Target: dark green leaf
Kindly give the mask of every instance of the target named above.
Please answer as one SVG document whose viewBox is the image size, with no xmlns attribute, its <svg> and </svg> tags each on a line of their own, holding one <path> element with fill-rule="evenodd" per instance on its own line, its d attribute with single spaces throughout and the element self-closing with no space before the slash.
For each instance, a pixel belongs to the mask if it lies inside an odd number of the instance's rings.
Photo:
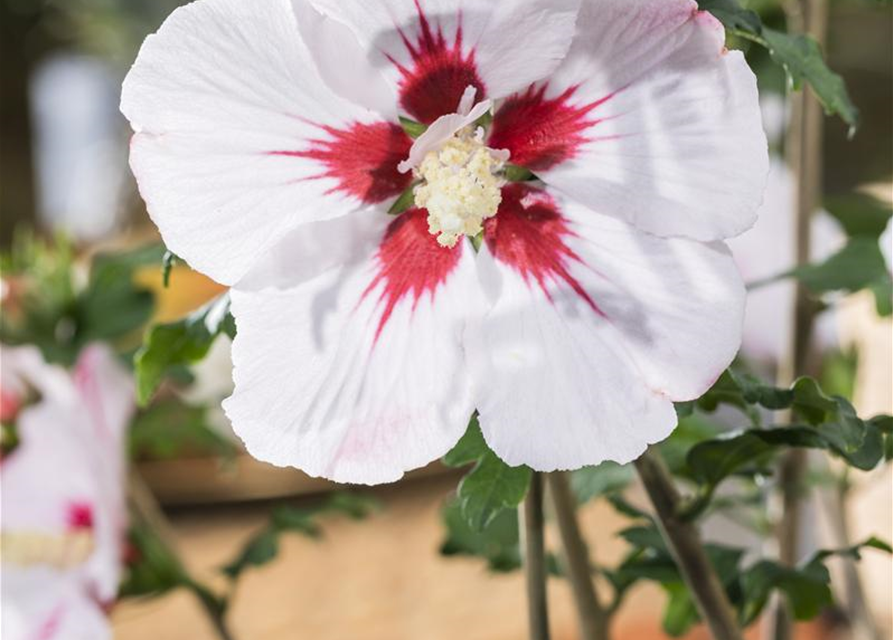
<svg viewBox="0 0 893 640">
<path fill-rule="evenodd" d="M 805 620 L 813 618 L 825 607 L 832 603 L 832 595 L 828 584 L 830 577 L 825 567 L 820 563 L 807 565 L 803 568 L 787 567 L 772 561 L 764 560 L 758 562 L 742 573 L 741 586 L 744 599 L 738 614 L 743 624 L 747 625 L 754 621 L 763 610 L 773 590 L 777 589 L 783 591 L 789 598 L 795 617 L 799 620 Z"/>
<path fill-rule="evenodd" d="M 854 133 L 859 121 L 859 111 L 851 101 L 843 78 L 829 69 L 824 61 L 820 47 L 814 39 L 805 35 L 792 35 L 764 27 L 762 31 L 762 35 L 773 59 L 785 68 L 794 87 L 800 89 L 803 82 L 808 82 L 812 88 L 814 93 L 829 115 L 838 114 L 850 127 L 850 134 Z"/>
<path fill-rule="evenodd" d="M 876 281 L 880 281 L 885 276 L 889 279 L 886 263 L 877 240 L 870 237 L 859 236 L 851 238 L 843 248 L 823 262 L 805 266 L 795 270 L 792 274 L 817 293 L 836 291 L 855 292 L 867 287 Z"/>
<path fill-rule="evenodd" d="M 480 557 L 486 560 L 489 568 L 494 571 L 503 572 L 515 570 L 521 566 L 517 510 L 501 510 L 483 530 L 477 531 L 470 527 L 458 500 L 452 499 L 445 503 L 441 513 L 447 536 L 441 547 L 441 553 L 445 555 L 464 555 Z"/>
<path fill-rule="evenodd" d="M 162 279 L 164 288 L 169 288 L 170 276 L 173 266 L 179 261 L 179 258 L 169 250 L 164 253 L 162 261 Z"/>
<path fill-rule="evenodd" d="M 858 193 L 852 193 L 842 196 L 831 196 L 824 199 L 824 207 L 843 227 L 848 237 L 864 236 L 869 238 L 878 239 L 884 231 L 893 213 L 889 204 L 883 202 L 869 195 Z"/>
<path fill-rule="evenodd" d="M 270 529 L 265 529 L 248 541 L 238 558 L 223 568 L 223 572 L 232 579 L 236 578 L 247 568 L 252 566 L 256 567 L 264 565 L 276 557 L 279 549 L 278 538 L 278 531 Z"/>
<path fill-rule="evenodd" d="M 268 524 L 251 538 L 235 559 L 221 569 L 231 580 L 236 580 L 244 570 L 250 567 L 260 567 L 273 560 L 279 552 L 279 536 L 284 533 L 295 533 L 314 539 L 322 537 L 322 530 L 317 520 L 321 516 L 327 514 L 343 514 L 355 519 L 363 518 L 377 507 L 377 503 L 369 497 L 343 492 L 331 495 L 326 501 L 306 507 L 281 506 L 273 510 Z"/>
<path fill-rule="evenodd" d="M 737 0 L 700 0 L 699 7 L 712 13 L 726 28 L 729 32 L 767 47 L 774 61 L 784 68 L 794 88 L 800 89 L 804 81 L 809 83 L 828 114 L 838 114 L 850 127 L 851 134 L 858 125 L 859 115 L 849 96 L 843 79 L 826 66 L 819 45 L 809 36 L 788 34 L 765 27 L 756 13 L 742 8 Z"/>
<path fill-rule="evenodd" d="M 142 524 L 136 524 L 128 531 L 128 539 L 130 550 L 128 559 L 125 566 L 125 576 L 120 589 L 120 596 L 127 597 L 157 595 L 184 585 L 188 578 L 177 557 L 170 552 L 153 530 Z"/>
<path fill-rule="evenodd" d="M 173 367 L 192 364 L 202 359 L 209 351 L 214 341 L 221 333 L 234 334 L 234 322 L 229 310 L 229 296 L 226 294 L 213 300 L 198 310 L 178 321 L 154 326 L 148 331 L 142 347 L 136 354 L 134 359 L 137 382 L 137 394 L 140 404 L 146 404 L 164 377 Z"/>
<path fill-rule="evenodd" d="M 698 4 L 700 9 L 708 11 L 712 14 L 728 29 L 736 31 L 743 31 L 754 34 L 760 34 L 762 27 L 762 22 L 758 14 L 750 10 L 742 8 L 737 0 L 700 0 Z"/>
<path fill-rule="evenodd" d="M 151 318 L 154 302 L 151 292 L 137 288 L 133 280 L 135 270 L 141 266 L 157 264 L 164 249 L 159 245 L 149 245 L 130 252 L 111 254 L 99 254 L 92 261 L 87 288 L 78 296 L 77 327 L 80 342 L 114 340 L 135 331 L 144 325 Z"/>
</svg>

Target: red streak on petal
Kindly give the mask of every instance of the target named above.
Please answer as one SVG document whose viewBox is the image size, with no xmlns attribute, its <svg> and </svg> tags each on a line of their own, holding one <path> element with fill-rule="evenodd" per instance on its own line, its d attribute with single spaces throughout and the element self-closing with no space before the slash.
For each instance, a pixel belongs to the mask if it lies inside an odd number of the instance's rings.
<svg viewBox="0 0 893 640">
<path fill-rule="evenodd" d="M 299 150 L 270 151 L 270 155 L 306 158 L 320 162 L 327 169 L 309 179 L 331 178 L 339 183 L 330 191 L 343 193 L 355 197 L 368 204 L 378 203 L 402 193 L 410 184 L 412 177 L 410 173 L 402 174 L 397 170 L 397 165 L 408 156 L 412 141 L 398 125 L 384 122 L 370 124 L 354 123 L 347 129 L 341 130 L 328 126 L 320 126 L 331 138 L 310 140 L 309 149 Z"/>
<path fill-rule="evenodd" d="M 412 64 L 408 67 L 398 63 L 393 57 L 388 56 L 403 76 L 400 83 L 400 103 L 407 113 L 421 122 L 429 124 L 439 117 L 456 111 L 464 91 L 469 85 L 477 88 L 476 101 L 485 99 L 485 86 L 477 71 L 473 50 L 467 55 L 463 55 L 461 19 L 452 44 L 448 43 L 441 26 L 434 31 L 418 0 L 414 0 L 419 19 L 419 32 L 414 44 L 399 26 L 400 35 L 412 59 Z"/>
<path fill-rule="evenodd" d="M 437 243 L 436 237 L 428 231 L 427 210 L 415 208 L 403 213 L 388 227 L 376 257 L 379 267 L 378 273 L 363 294 L 363 298 L 379 285 L 384 284 L 379 300 L 384 305 L 376 332 L 376 341 L 399 302 L 409 295 L 413 298 L 413 310 L 423 295 L 428 294 L 433 298 L 439 286 L 443 284 L 458 264 L 464 244 L 459 242 L 454 248 L 444 248 Z"/>
<path fill-rule="evenodd" d="M 83 502 L 75 502 L 68 505 L 68 509 L 66 519 L 69 528 L 73 530 L 88 529 L 92 529 L 94 523 L 93 510 L 90 504 Z"/>
<path fill-rule="evenodd" d="M 545 170 L 574 157 L 578 146 L 590 140 L 583 134 L 586 130 L 597 124 L 600 120 L 590 118 L 590 113 L 597 107 L 613 97 L 613 93 L 589 104 L 574 106 L 569 103 L 579 87 L 573 86 L 554 98 L 545 98 L 548 84 L 544 84 L 538 88 L 532 85 L 523 93 L 515 94 L 507 99 L 495 115 L 488 144 L 493 149 L 509 149 L 512 163 L 533 170 Z"/>
<path fill-rule="evenodd" d="M 574 235 L 560 214 L 554 201 L 545 191 L 516 182 L 503 188 L 501 205 L 496 215 L 485 222 L 484 235 L 488 248 L 495 258 L 516 270 L 529 286 L 534 279 L 549 300 L 553 300 L 548 287 L 549 283 L 566 284 L 599 316 L 605 315 L 581 284 L 568 270 L 568 262 L 586 263 L 565 243 L 565 238 Z"/>
</svg>

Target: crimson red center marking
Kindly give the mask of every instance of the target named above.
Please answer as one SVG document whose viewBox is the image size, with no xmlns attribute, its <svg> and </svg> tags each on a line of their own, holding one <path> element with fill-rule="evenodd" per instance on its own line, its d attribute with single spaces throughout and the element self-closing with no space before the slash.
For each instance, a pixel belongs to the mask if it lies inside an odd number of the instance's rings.
<svg viewBox="0 0 893 640">
<path fill-rule="evenodd" d="M 391 56 L 387 56 L 401 73 L 400 92 L 400 103 L 407 113 L 421 122 L 429 124 L 439 117 L 456 111 L 463 93 L 469 85 L 477 89 L 476 100 L 485 99 L 485 86 L 478 73 L 473 49 L 466 56 L 462 49 L 461 14 L 452 45 L 448 42 L 440 26 L 434 31 L 418 0 L 415 0 L 418 17 L 418 35 L 414 44 L 401 27 L 398 31 L 413 63 L 407 66 L 399 63 Z"/>
<path fill-rule="evenodd" d="M 69 528 L 75 530 L 88 529 L 92 529 L 94 523 L 93 510 L 91 505 L 85 502 L 75 502 L 68 505 L 67 509 L 66 520 Z"/>
<path fill-rule="evenodd" d="M 331 178 L 339 183 L 329 192 L 340 192 L 355 197 L 368 204 L 378 203 L 402 193 L 409 185 L 412 178 L 411 174 L 401 174 L 397 169 L 397 165 L 406 158 L 413 142 L 397 124 L 378 122 L 370 124 L 355 123 L 345 130 L 319 125 L 331 138 L 310 140 L 309 149 L 276 151 L 268 152 L 272 155 L 306 158 L 319 161 L 326 169 L 309 179 Z"/>
<path fill-rule="evenodd" d="M 546 98 L 547 84 L 537 87 L 533 84 L 524 92 L 508 97 L 494 117 L 488 145 L 496 149 L 508 149 L 511 153 L 511 163 L 536 171 L 547 169 L 574 157 L 579 146 L 588 141 L 583 132 L 600 122 L 590 117 L 590 112 L 611 98 L 614 94 L 581 106 L 573 106 L 570 102 L 579 87 L 570 87 L 555 98 Z"/>
<path fill-rule="evenodd" d="M 502 191 L 502 202 L 496 216 L 485 221 L 484 236 L 490 251 L 496 259 L 517 271 L 529 286 L 534 280 L 551 302 L 552 296 L 548 286 L 550 282 L 567 285 L 596 313 L 601 316 L 605 315 L 582 285 L 569 271 L 569 262 L 585 263 L 565 242 L 566 238 L 575 236 L 560 213 L 556 204 L 547 192 L 519 183 L 506 185 Z"/>
<path fill-rule="evenodd" d="M 457 266 L 463 250 L 463 243 L 459 243 L 453 248 L 445 248 L 439 245 L 428 229 L 426 210 L 415 208 L 405 212 L 389 225 L 376 256 L 379 271 L 364 293 L 363 298 L 379 285 L 384 284 L 379 298 L 383 306 L 376 334 L 376 341 L 399 302 L 409 296 L 413 298 L 413 310 L 423 295 L 428 294 L 433 298 L 439 288 Z"/>
</svg>

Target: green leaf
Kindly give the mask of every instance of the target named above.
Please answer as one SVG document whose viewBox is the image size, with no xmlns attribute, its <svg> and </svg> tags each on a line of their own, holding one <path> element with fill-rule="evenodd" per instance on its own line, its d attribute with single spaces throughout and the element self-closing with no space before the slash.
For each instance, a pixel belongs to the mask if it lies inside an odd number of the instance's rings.
<svg viewBox="0 0 893 640">
<path fill-rule="evenodd" d="M 456 468 L 465 466 L 474 463 L 487 454 L 489 450 L 479 426 L 477 414 L 474 414 L 471 419 L 468 427 L 465 433 L 456 444 L 442 459 L 443 464 L 447 466 Z"/>
<path fill-rule="evenodd" d="M 800 89 L 804 81 L 809 83 L 828 115 L 838 114 L 850 127 L 850 135 L 854 134 L 859 122 L 859 111 L 851 101 L 843 78 L 829 69 L 825 63 L 819 44 L 812 38 L 803 34 L 791 35 L 764 27 L 762 31 L 762 35 L 773 59 L 784 67 L 795 89 Z"/>
<path fill-rule="evenodd" d="M 531 476 L 531 470 L 525 466 L 511 467 L 502 462 L 494 453 L 490 452 L 481 458 L 472 470 L 461 480 L 457 493 L 463 513 L 472 529 L 479 531 L 485 527 L 503 510 L 516 508 L 524 498 L 527 492 Z"/>
<path fill-rule="evenodd" d="M 717 487 L 723 480 L 746 467 L 753 468 L 755 473 L 762 473 L 770 458 L 784 447 L 799 447 L 825 450 L 843 459 L 850 465 L 863 470 L 874 469 L 883 457 L 884 445 L 880 430 L 873 424 L 860 421 L 858 428 L 828 423 L 816 427 L 810 426 L 775 427 L 770 429 L 753 429 L 698 444 L 691 449 L 687 457 L 688 473 L 700 485 L 698 496 L 686 506 L 683 515 L 686 519 L 696 517 L 703 512 Z"/>
<path fill-rule="evenodd" d="M 279 551 L 278 530 L 272 529 L 265 529 L 250 539 L 236 559 L 223 568 L 223 572 L 232 579 L 237 578 L 246 568 L 263 566 L 275 558 Z"/>
<path fill-rule="evenodd" d="M 170 283 L 170 275 L 174 265 L 181 259 L 169 250 L 164 253 L 162 260 L 162 279 L 164 288 L 168 288 Z"/>
<path fill-rule="evenodd" d="M 140 524 L 132 526 L 128 533 L 128 539 L 130 551 L 128 560 L 125 565 L 125 575 L 120 588 L 120 596 L 131 597 L 161 594 L 184 585 L 188 578 L 182 565 L 158 537 L 152 529 L 144 525 Z"/>
<path fill-rule="evenodd" d="M 415 121 L 409 118 L 400 115 L 399 120 L 401 125 L 406 134 L 413 139 L 417 138 L 428 129 L 427 125 Z"/>
<path fill-rule="evenodd" d="M 405 189 L 389 208 L 387 212 L 391 215 L 396 215 L 401 214 L 415 205 L 415 195 L 414 193 L 415 185 L 411 185 Z"/>
<path fill-rule="evenodd" d="M 855 292 L 867 287 L 885 276 L 889 276 L 884 258 L 877 240 L 866 236 L 852 237 L 842 249 L 821 263 L 807 265 L 794 270 L 792 274 L 799 279 L 814 292 L 819 293 L 834 291 L 842 291 Z"/>
<path fill-rule="evenodd" d="M 222 434 L 209 423 L 206 407 L 189 405 L 177 398 L 170 398 L 152 404 L 137 414 L 128 433 L 130 458 L 135 459 L 171 459 L 185 454 L 202 455 L 216 455 L 226 458 L 232 458 L 236 452 L 236 447 L 232 440 Z"/>
<path fill-rule="evenodd" d="M 663 626 L 668 635 L 675 637 L 682 635 L 698 621 L 699 617 L 690 593 L 658 529 L 653 525 L 630 527 L 619 534 L 633 546 L 632 550 L 615 570 L 605 573 L 620 596 L 639 580 L 656 581 L 664 590 L 668 597 L 663 619 Z M 708 543 L 703 546 L 722 584 L 731 590 L 735 585 L 741 560 L 745 553 L 744 549 Z"/>
<path fill-rule="evenodd" d="M 840 196 L 829 196 L 824 199 L 823 206 L 843 227 L 848 237 L 855 237 L 862 236 L 878 240 L 885 230 L 893 212 L 890 205 L 869 195 L 856 192 Z"/>
<path fill-rule="evenodd" d="M 153 311 L 154 301 L 152 293 L 137 287 L 133 282 L 134 271 L 141 266 L 157 263 L 164 249 L 159 245 L 149 245 L 127 253 L 99 254 L 92 260 L 87 286 L 77 299 L 76 323 L 79 343 L 84 344 L 93 341 L 105 341 L 114 340 L 136 331 L 148 321 Z"/>
<path fill-rule="evenodd" d="M 662 620 L 662 627 L 667 634 L 672 637 L 679 637 L 685 634 L 700 619 L 688 586 L 682 582 L 665 583 L 663 587 L 668 599 Z"/>
<path fill-rule="evenodd" d="M 459 500 L 453 499 L 446 502 L 442 508 L 441 515 L 447 534 L 440 551 L 443 555 L 463 555 L 483 558 L 487 563 L 490 570 L 497 572 L 506 572 L 518 569 L 521 564 L 517 510 L 501 510 L 483 530 L 478 531 L 471 528 L 462 510 Z"/>
<path fill-rule="evenodd" d="M 506 180 L 510 182 L 520 182 L 529 181 L 535 179 L 535 175 L 527 168 L 515 165 L 509 163 L 505 165 L 503 173 Z"/>
<path fill-rule="evenodd" d="M 699 7 L 712 13 L 726 28 L 728 32 L 759 44 L 767 48 L 773 60 L 784 68 L 794 88 L 800 89 L 804 81 L 808 83 L 828 114 L 837 114 L 849 125 L 851 135 L 858 125 L 859 113 L 850 98 L 843 79 L 827 67 L 818 43 L 808 36 L 787 34 L 764 26 L 756 13 L 745 9 L 735 0 L 700 0 Z"/>
<path fill-rule="evenodd" d="M 471 529 L 475 531 L 482 531 L 502 510 L 516 508 L 526 495 L 531 475 L 530 469 L 524 466 L 510 467 L 500 460 L 487 446 L 480 429 L 476 416 L 473 416 L 466 433 L 452 450 L 443 457 L 444 464 L 455 467 L 475 464 L 470 472 L 461 480 L 457 492 L 460 508 Z"/>
<path fill-rule="evenodd" d="M 377 508 L 377 503 L 370 498 L 355 494 L 341 492 L 332 495 L 324 501 L 315 505 L 304 507 L 281 506 L 274 509 L 266 526 L 249 539 L 236 558 L 221 569 L 232 581 L 238 579 L 243 571 L 251 567 L 260 567 L 275 559 L 279 550 L 279 536 L 284 533 L 296 533 L 312 539 L 319 539 L 322 535 L 322 529 L 317 520 L 322 515 L 335 513 L 348 516 L 354 519 L 364 518 Z"/>
<path fill-rule="evenodd" d="M 698 4 L 700 9 L 708 11 L 715 17 L 728 29 L 735 31 L 743 31 L 754 34 L 760 34 L 762 27 L 762 22 L 758 14 L 753 11 L 741 7 L 737 0 L 700 0 Z"/>
<path fill-rule="evenodd" d="M 147 333 L 143 345 L 136 354 L 134 359 L 137 382 L 137 394 L 140 404 L 145 405 L 154 393 L 165 375 L 174 367 L 192 364 L 202 359 L 208 352 L 217 336 L 223 333 L 233 336 L 235 332 L 234 320 L 229 311 L 229 295 L 224 294 L 182 319 L 171 323 L 155 325 Z"/>
<path fill-rule="evenodd" d="M 634 471 L 631 465 L 620 465 L 614 462 L 607 461 L 598 465 L 585 467 L 572 472 L 570 477 L 572 490 L 580 504 L 609 493 L 621 491 L 631 483 L 635 476 Z"/>
<path fill-rule="evenodd" d="M 748 625 L 756 619 L 764 608 L 773 590 L 779 589 L 786 594 L 790 602 L 796 619 L 807 620 L 817 616 L 821 610 L 832 603 L 832 595 L 828 584 L 830 577 L 826 568 L 820 563 L 808 565 L 802 568 L 787 567 L 773 561 L 764 560 L 758 562 L 746 570 L 740 578 L 744 599 L 738 614 L 743 625 Z"/>
</svg>

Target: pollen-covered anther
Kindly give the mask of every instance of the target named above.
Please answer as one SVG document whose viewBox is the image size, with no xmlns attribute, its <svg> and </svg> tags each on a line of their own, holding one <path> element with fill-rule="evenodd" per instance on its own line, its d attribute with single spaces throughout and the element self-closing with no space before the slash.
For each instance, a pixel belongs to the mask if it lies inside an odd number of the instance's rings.
<svg viewBox="0 0 893 640">
<path fill-rule="evenodd" d="M 429 152 L 415 171 L 416 177 L 423 181 L 414 191 L 416 206 L 427 209 L 429 231 L 436 236 L 439 244 L 446 247 L 454 247 L 462 235 L 474 236 L 481 232 L 484 220 L 495 215 L 501 201 L 501 188 L 506 182 L 500 175 L 508 156 L 507 152 L 489 149 L 483 143 L 483 132 L 480 128 L 475 131 L 468 128 L 460 131 L 438 149 Z"/>
</svg>

